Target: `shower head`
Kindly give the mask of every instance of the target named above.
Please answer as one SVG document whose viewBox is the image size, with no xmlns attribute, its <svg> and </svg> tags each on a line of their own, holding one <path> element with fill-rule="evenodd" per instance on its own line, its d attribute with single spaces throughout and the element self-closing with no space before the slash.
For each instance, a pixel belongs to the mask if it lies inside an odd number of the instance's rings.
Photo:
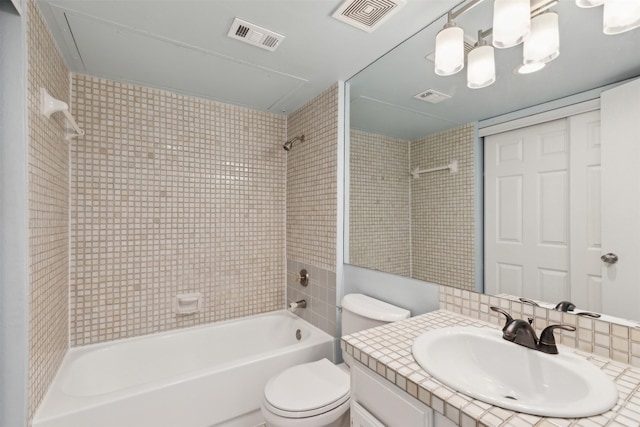
<svg viewBox="0 0 640 427">
<path fill-rule="evenodd" d="M 292 138 L 284 143 L 283 147 L 285 151 L 290 151 L 292 147 L 294 142 L 298 141 L 303 142 L 305 141 L 305 136 L 303 135 Z"/>
</svg>

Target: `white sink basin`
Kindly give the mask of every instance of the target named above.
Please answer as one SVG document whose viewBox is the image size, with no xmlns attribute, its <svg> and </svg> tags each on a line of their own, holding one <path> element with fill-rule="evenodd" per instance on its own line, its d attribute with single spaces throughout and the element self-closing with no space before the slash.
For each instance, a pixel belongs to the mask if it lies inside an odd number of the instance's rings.
<svg viewBox="0 0 640 427">
<path fill-rule="evenodd" d="M 549 417 L 585 417 L 600 414 L 612 408 L 617 402 L 618 392 L 613 381 L 599 369 L 585 360 L 560 348 L 560 354 L 550 355 L 503 340 L 501 331 L 484 328 L 462 327 L 451 327 L 426 332 L 416 339 L 412 347 L 413 356 L 423 369 L 442 383 L 464 394 L 493 405 L 524 413 Z"/>
</svg>

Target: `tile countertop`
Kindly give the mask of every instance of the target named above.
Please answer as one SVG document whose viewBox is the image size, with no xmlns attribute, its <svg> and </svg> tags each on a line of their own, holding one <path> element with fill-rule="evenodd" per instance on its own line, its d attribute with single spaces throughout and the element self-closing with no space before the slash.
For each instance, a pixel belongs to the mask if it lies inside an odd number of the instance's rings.
<svg viewBox="0 0 640 427">
<path fill-rule="evenodd" d="M 560 352 L 572 352 L 586 359 L 600 368 L 615 381 L 619 392 L 619 401 L 613 409 L 601 415 L 585 418 L 570 419 L 558 418 L 548 418 L 524 414 L 504 409 L 479 401 L 455 391 L 439 382 L 424 371 L 413 358 L 411 348 L 414 340 L 425 331 L 452 326 L 464 326 L 497 328 L 494 325 L 445 310 L 439 310 L 398 322 L 363 331 L 342 337 L 340 346 L 357 360 L 407 393 L 459 425 L 464 427 L 479 426 L 524 426 L 562 427 L 567 426 L 595 427 L 600 426 L 640 426 L 640 369 L 599 356 L 559 345 Z"/>
</svg>

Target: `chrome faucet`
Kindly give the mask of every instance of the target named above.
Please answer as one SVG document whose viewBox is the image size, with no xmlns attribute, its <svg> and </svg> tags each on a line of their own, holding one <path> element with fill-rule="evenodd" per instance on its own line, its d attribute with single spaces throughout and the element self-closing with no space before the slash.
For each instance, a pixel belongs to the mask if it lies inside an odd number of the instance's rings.
<svg viewBox="0 0 640 427">
<path fill-rule="evenodd" d="M 539 340 L 534 329 L 531 325 L 534 319 L 529 318 L 528 321 L 521 319 L 513 319 L 511 315 L 502 308 L 491 306 L 490 309 L 506 316 L 506 322 L 502 330 L 504 339 L 525 347 L 549 354 L 558 354 L 558 350 L 555 342 L 554 333 L 554 329 L 562 329 L 570 331 L 576 331 L 575 327 L 567 325 L 549 325 L 542 331 Z"/>
</svg>

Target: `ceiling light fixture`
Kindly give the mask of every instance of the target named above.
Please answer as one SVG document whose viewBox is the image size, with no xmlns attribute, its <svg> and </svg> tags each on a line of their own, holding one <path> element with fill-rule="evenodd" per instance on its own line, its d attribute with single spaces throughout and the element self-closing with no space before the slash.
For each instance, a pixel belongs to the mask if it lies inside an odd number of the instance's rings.
<svg viewBox="0 0 640 427">
<path fill-rule="evenodd" d="M 515 46 L 521 43 L 528 37 L 530 30 L 531 8 L 530 0 L 495 0 L 493 12 L 493 45 L 498 48 L 507 48 Z"/>
<path fill-rule="evenodd" d="M 599 6 L 603 4 L 605 0 L 576 0 L 576 4 L 578 7 L 585 8 L 589 8 Z"/>
<path fill-rule="evenodd" d="M 556 12 L 546 12 L 536 16 L 531 19 L 531 29 L 529 37 L 524 41 L 523 50 L 523 63 L 527 65 L 534 63 L 547 63 L 559 56 L 559 39 L 558 16 Z"/>
<path fill-rule="evenodd" d="M 640 27 L 640 1 L 636 0 L 607 0 L 604 2 L 603 21 L 603 32 L 608 35 L 613 35 L 622 33 Z"/>
<path fill-rule="evenodd" d="M 519 65 L 514 71 L 514 74 L 522 75 L 529 74 L 536 72 L 542 69 L 546 66 L 546 63 L 538 62 L 540 63 L 523 64 Z"/>
<path fill-rule="evenodd" d="M 582 8 L 589 8 L 604 5 L 603 12 L 603 34 L 612 35 L 618 34 L 635 29 L 640 27 L 640 1 L 636 0 L 576 0 L 576 5 Z"/>
<path fill-rule="evenodd" d="M 451 12 L 449 12 L 448 21 L 442 30 L 436 35 L 435 62 L 435 74 L 442 76 L 448 76 L 456 73 L 463 69 L 464 65 L 464 31 L 454 23 Z"/>
<path fill-rule="evenodd" d="M 483 35 L 483 31 L 478 31 L 478 41 L 473 49 L 468 53 L 467 80 L 467 86 L 472 89 L 477 89 L 486 87 L 494 83 L 496 79 L 495 68 L 494 48 L 485 41 Z"/>
</svg>

